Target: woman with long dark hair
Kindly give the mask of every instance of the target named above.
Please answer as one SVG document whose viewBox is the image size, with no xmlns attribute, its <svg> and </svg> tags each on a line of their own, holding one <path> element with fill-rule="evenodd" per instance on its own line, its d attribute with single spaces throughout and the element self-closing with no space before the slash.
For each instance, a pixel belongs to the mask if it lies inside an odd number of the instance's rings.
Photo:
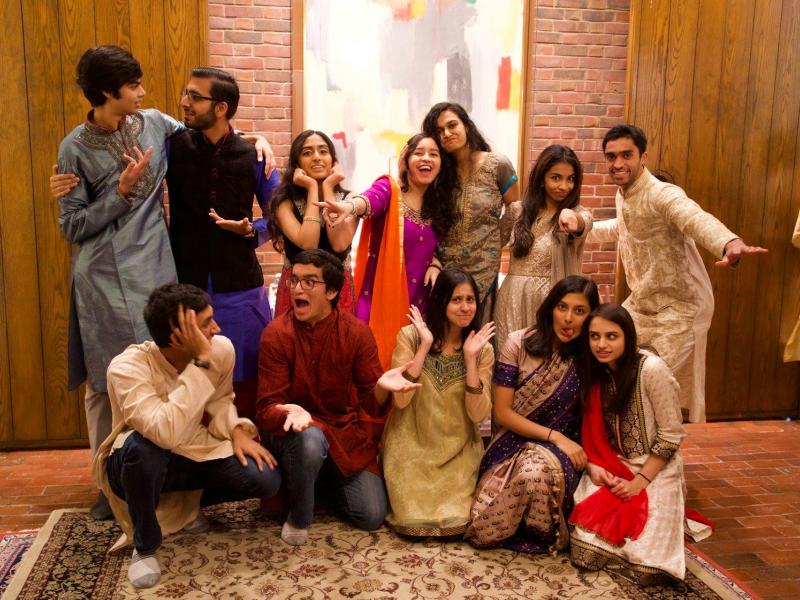
<svg viewBox="0 0 800 600">
<path fill-rule="evenodd" d="M 471 522 L 464 537 L 477 547 L 501 546 L 528 553 L 544 553 L 565 548 L 569 540 L 567 520 L 572 507 L 572 496 L 586 462 L 586 456 L 579 443 L 582 391 L 586 386 L 578 367 L 583 364 L 580 338 L 583 322 L 599 302 L 597 287 L 593 282 L 580 276 L 569 276 L 556 283 L 539 308 L 535 328 L 512 332 L 500 352 L 493 379 L 493 418 L 494 434 L 481 462 L 479 479 L 471 511 Z"/>
<path fill-rule="evenodd" d="M 275 315 L 281 314 L 291 306 L 289 288 L 285 285 L 291 276 L 291 268 L 295 257 L 304 250 L 319 248 L 332 253 L 345 263 L 345 285 L 339 296 L 338 308 L 352 313 L 354 309 L 354 295 L 349 256 L 352 233 L 342 228 L 335 229 L 323 220 L 319 204 L 323 200 L 345 199 L 349 193 L 340 186 L 345 176 L 338 165 L 334 144 L 326 134 L 320 131 L 307 130 L 297 135 L 290 146 L 289 165 L 284 174 L 270 204 L 269 227 L 274 248 L 284 256 L 284 267 L 277 293 Z"/>
<path fill-rule="evenodd" d="M 333 223 L 340 223 L 354 235 L 359 216 L 363 221 L 356 262 L 357 316 L 370 325 L 377 342 L 382 366 L 388 369 L 398 330 L 407 323 L 406 316 L 410 304 L 422 313 L 426 311 L 430 289 L 441 265 L 433 255 L 438 243 L 446 236 L 454 221 L 453 192 L 457 185 L 453 160 L 444 154 L 435 139 L 419 133 L 408 140 L 401 159 L 399 185 L 388 175 L 379 177 L 365 193 L 344 200 L 324 203 Z"/>
<path fill-rule="evenodd" d="M 436 252 L 444 265 L 461 267 L 473 276 L 478 284 L 481 322 L 491 321 L 503 242 L 501 238 L 501 217 L 503 208 L 519 198 L 519 189 L 516 172 L 508 158 L 501 154 L 493 152 L 464 108 L 457 103 L 443 102 L 433 106 L 424 119 L 422 128 L 425 134 L 439 140 L 445 152 L 455 159 L 460 187 L 456 197 L 456 220 Z"/>
<path fill-rule="evenodd" d="M 573 150 L 563 145 L 550 145 L 542 151 L 530 172 L 524 199 L 509 206 L 509 219 L 514 223 L 509 270 L 498 293 L 494 316 L 497 327 L 497 345 L 501 348 L 509 332 L 530 327 L 535 323 L 536 313 L 541 302 L 553 285 L 566 276 L 580 274 L 581 257 L 587 231 L 591 229 L 591 217 L 589 211 L 579 206 L 583 172 L 581 164 Z"/>
<path fill-rule="evenodd" d="M 405 376 L 422 386 L 411 392 L 393 394 L 393 408 L 384 429 L 381 460 L 391 507 L 387 522 L 396 532 L 416 536 L 447 536 L 463 534 L 469 519 L 469 512 L 483 446 L 477 424 L 487 416 L 491 407 L 490 382 L 495 355 L 489 342 L 495 333 L 492 322 L 479 328 L 477 313 L 477 287 L 472 277 L 461 269 L 451 268 L 441 272 L 432 290 L 425 316 L 413 304 L 409 311 L 410 324 L 400 329 L 392 359 L 392 366 L 408 365 Z"/>
<path fill-rule="evenodd" d="M 679 446 L 684 435 L 677 383 L 668 365 L 659 357 L 638 347 L 634 322 L 627 310 L 610 302 L 595 309 L 584 326 L 584 346 L 591 351 L 591 387 L 586 404 L 581 437 L 588 459 L 586 470 L 575 493 L 575 508 L 570 519 L 572 525 L 571 558 L 575 565 L 594 570 L 611 565 L 623 567 L 643 584 L 653 583 L 653 577 L 666 576 L 683 580 L 685 573 L 684 548 L 684 529 L 698 541 L 711 533 L 707 523 L 697 512 L 685 518 L 683 466 Z"/>
</svg>

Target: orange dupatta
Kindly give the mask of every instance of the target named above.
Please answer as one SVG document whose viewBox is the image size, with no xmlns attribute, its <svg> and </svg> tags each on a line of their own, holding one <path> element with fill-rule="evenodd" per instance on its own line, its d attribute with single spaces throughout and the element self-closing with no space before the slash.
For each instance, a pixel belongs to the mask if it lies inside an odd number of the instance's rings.
<svg viewBox="0 0 800 600">
<path fill-rule="evenodd" d="M 399 187 L 392 177 L 386 175 L 391 187 L 391 196 L 384 223 L 378 255 L 373 287 L 370 293 L 371 303 L 369 326 L 376 340 L 381 366 L 385 371 L 391 367 L 391 360 L 398 331 L 408 323 L 407 314 L 410 303 L 407 282 L 403 246 L 403 216 L 401 208 Z M 365 274 L 372 232 L 372 219 L 362 220 L 362 229 L 358 246 L 354 282 L 356 290 L 356 298 L 360 296 Z"/>
</svg>

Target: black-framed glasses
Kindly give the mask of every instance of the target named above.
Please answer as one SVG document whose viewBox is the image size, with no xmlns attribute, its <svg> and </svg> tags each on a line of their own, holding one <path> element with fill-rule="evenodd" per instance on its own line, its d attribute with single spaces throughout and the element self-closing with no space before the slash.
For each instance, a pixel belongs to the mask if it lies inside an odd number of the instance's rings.
<svg viewBox="0 0 800 600">
<path fill-rule="evenodd" d="M 204 96 L 192 90 L 184 89 L 181 94 L 182 97 L 187 96 L 191 103 L 196 103 L 202 100 L 219 101 L 218 99 L 208 96 Z"/>
<path fill-rule="evenodd" d="M 290 289 L 294 289 L 299 283 L 302 290 L 309 291 L 313 289 L 317 284 L 324 284 L 325 282 L 321 280 L 307 278 L 301 279 L 292 276 L 290 279 L 286 280 L 286 286 Z"/>
</svg>

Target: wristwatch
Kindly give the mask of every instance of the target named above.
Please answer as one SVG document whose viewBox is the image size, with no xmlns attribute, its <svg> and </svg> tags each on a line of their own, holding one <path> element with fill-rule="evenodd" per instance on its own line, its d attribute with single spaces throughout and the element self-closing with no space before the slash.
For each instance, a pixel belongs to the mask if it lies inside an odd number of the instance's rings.
<svg viewBox="0 0 800 600">
<path fill-rule="evenodd" d="M 191 363 L 196 366 L 203 369 L 210 369 L 211 365 L 210 361 L 203 360 L 196 358 L 192 358 Z"/>
</svg>

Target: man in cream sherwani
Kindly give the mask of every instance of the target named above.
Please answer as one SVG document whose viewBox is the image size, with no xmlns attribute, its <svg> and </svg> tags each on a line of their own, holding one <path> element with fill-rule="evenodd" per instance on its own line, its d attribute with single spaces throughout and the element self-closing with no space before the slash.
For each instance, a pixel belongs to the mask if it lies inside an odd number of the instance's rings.
<svg viewBox="0 0 800 600">
<path fill-rule="evenodd" d="M 603 150 L 610 176 L 619 187 L 616 197 L 616 218 L 596 223 L 587 240 L 593 242 L 616 242 L 631 293 L 624 303 L 634 319 L 640 343 L 654 347 L 672 369 L 681 387 L 681 407 L 688 409 L 690 422 L 705 421 L 705 360 L 707 333 L 711 323 L 714 305 L 711 283 L 695 244 L 697 242 L 720 259 L 715 265 L 736 267 L 743 255 L 766 252 L 763 248 L 749 246 L 715 217 L 706 212 L 679 187 L 659 180 L 646 168 L 647 140 L 643 130 L 631 125 L 620 125 L 609 130 L 603 140 Z"/>
</svg>

